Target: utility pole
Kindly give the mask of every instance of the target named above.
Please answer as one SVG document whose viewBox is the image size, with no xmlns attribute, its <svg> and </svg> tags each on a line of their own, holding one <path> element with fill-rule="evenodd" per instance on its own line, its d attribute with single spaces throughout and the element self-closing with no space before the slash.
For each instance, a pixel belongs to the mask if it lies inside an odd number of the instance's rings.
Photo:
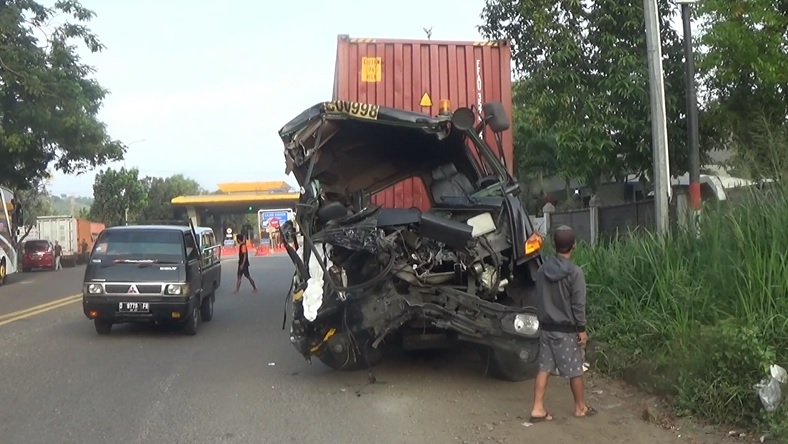
<svg viewBox="0 0 788 444">
<path fill-rule="evenodd" d="M 682 14 L 684 47 L 686 70 L 687 129 L 688 133 L 689 161 L 689 202 L 696 220 L 699 215 L 701 208 L 701 193 L 699 180 L 700 170 L 698 111 L 696 91 L 694 55 L 692 40 L 691 21 L 691 5 L 697 2 L 697 0 L 677 0 L 681 4 Z"/>
<path fill-rule="evenodd" d="M 656 0 L 644 0 L 645 25 L 649 72 L 651 116 L 654 174 L 655 222 L 657 232 L 664 233 L 669 230 L 669 203 L 671 195 L 671 186 L 668 159 L 668 148 L 663 69 L 662 60 L 659 13 Z"/>
</svg>

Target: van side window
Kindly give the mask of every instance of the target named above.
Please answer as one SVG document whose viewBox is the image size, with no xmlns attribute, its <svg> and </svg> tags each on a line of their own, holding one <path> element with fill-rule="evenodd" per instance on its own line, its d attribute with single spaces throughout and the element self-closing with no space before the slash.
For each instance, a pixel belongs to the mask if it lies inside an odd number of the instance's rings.
<svg viewBox="0 0 788 444">
<path fill-rule="evenodd" d="M 187 260 L 189 261 L 201 258 L 196 244 L 193 236 L 189 233 L 184 233 L 184 239 L 186 248 L 186 252 Z"/>
</svg>

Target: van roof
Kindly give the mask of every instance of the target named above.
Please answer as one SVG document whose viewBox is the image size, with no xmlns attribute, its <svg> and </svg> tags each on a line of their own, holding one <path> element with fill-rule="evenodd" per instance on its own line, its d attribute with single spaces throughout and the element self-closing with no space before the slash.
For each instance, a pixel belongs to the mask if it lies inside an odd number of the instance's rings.
<svg viewBox="0 0 788 444">
<path fill-rule="evenodd" d="M 137 230 L 142 230 L 165 231 L 171 231 L 190 232 L 190 226 L 157 225 L 129 225 L 127 226 L 115 226 L 106 228 L 105 231 L 114 231 Z"/>
</svg>

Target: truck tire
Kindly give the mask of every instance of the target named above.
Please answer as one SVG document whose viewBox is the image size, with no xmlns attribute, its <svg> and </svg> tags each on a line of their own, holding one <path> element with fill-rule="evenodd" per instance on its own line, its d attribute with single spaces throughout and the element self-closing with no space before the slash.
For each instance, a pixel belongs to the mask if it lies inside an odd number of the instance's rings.
<svg viewBox="0 0 788 444">
<path fill-rule="evenodd" d="M 481 348 L 480 353 L 483 364 L 491 376 L 497 379 L 512 382 L 519 382 L 533 379 L 538 371 L 538 364 L 539 342 L 522 341 L 523 345 L 521 351 L 515 352 L 489 347 L 485 347 Z M 527 355 L 527 360 L 522 359 L 521 355 Z"/>
<path fill-rule="evenodd" d="M 203 322 L 208 322 L 212 320 L 214 309 L 214 303 L 215 297 L 213 293 L 205 298 L 202 303 L 200 309 L 200 317 Z"/>
<path fill-rule="evenodd" d="M 371 346 L 366 346 L 366 357 L 360 354 L 352 344 L 350 336 L 345 333 L 337 333 L 324 344 L 316 355 L 319 360 L 325 365 L 330 368 L 337 371 L 356 371 L 366 369 L 379 363 L 383 358 L 383 354 L 382 350 L 372 348 Z"/>
<path fill-rule="evenodd" d="M 183 326 L 183 330 L 184 334 L 191 336 L 196 335 L 198 327 L 200 314 L 200 306 L 195 306 L 192 310 L 192 312 L 189 317 L 185 322 Z"/>
<path fill-rule="evenodd" d="M 4 259 L 0 262 L 0 286 L 4 285 L 6 283 L 7 273 L 6 263 Z"/>
<path fill-rule="evenodd" d="M 514 351 L 504 350 L 498 348 L 484 347 L 480 350 L 483 364 L 491 376 L 497 379 L 513 382 L 519 382 L 534 378 L 538 370 L 538 356 L 540 343 L 539 338 L 530 340 L 522 339 L 511 343 L 518 349 Z M 501 301 L 502 304 L 521 308 L 530 306 L 534 307 L 535 289 L 535 284 L 531 282 L 524 282 L 518 278 L 507 287 L 507 297 Z"/>
<path fill-rule="evenodd" d="M 109 335 L 111 332 L 113 324 L 108 321 L 98 319 L 94 319 L 94 324 L 96 331 L 100 335 Z"/>
</svg>

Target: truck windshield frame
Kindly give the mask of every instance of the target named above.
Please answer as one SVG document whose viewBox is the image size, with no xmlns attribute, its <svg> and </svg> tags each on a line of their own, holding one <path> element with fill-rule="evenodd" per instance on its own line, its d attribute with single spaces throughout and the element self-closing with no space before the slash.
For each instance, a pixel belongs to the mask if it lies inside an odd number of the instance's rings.
<svg viewBox="0 0 788 444">
<path fill-rule="evenodd" d="M 491 170 L 498 177 L 498 183 L 492 186 L 501 186 L 504 194 L 506 194 L 510 184 L 516 180 L 508 173 L 505 167 L 495 155 L 487 142 L 473 129 L 464 130 L 465 135 L 469 139 L 479 155 L 478 161 Z M 487 189 L 492 188 L 487 186 Z"/>
</svg>

